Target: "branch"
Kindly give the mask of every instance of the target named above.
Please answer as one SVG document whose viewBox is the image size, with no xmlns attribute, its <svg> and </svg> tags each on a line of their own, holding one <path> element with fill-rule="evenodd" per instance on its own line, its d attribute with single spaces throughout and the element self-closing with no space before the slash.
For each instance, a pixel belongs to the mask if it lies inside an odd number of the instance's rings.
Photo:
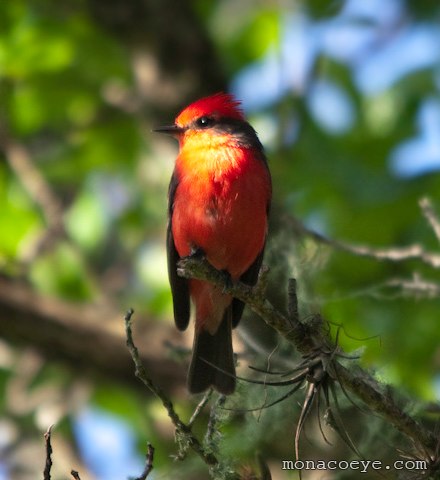
<svg viewBox="0 0 440 480">
<path fill-rule="evenodd" d="M 179 261 L 177 272 L 184 277 L 205 280 L 222 288 L 224 292 L 229 294 L 243 301 L 269 325 L 276 330 L 284 337 L 296 346 L 299 352 L 306 356 L 311 353 L 319 346 L 328 343 L 329 339 L 313 322 L 303 323 L 296 318 L 288 318 L 273 307 L 271 303 L 265 298 L 260 284 L 266 282 L 266 278 L 267 272 L 260 276 L 258 284 L 254 287 L 242 283 L 226 284 L 224 274 L 213 268 L 205 259 L 199 260 L 187 257 Z M 291 304 L 290 309 L 296 310 Z M 314 318 L 319 322 L 319 318 Z"/>
<path fill-rule="evenodd" d="M 190 426 L 191 428 L 195 421 L 200 415 L 205 406 L 207 405 L 213 393 L 213 389 L 211 388 L 207 390 L 202 399 L 198 404 L 191 417 L 188 423 L 189 428 Z"/>
<path fill-rule="evenodd" d="M 359 367 L 349 369 L 343 366 L 339 363 L 336 363 L 337 373 L 337 379 L 343 387 L 359 398 L 373 411 L 387 419 L 396 429 L 412 440 L 413 444 L 419 446 L 423 446 L 422 450 L 426 451 L 431 458 L 434 458 L 438 445 L 439 440 L 435 434 L 424 427 L 399 407 L 394 398 L 392 389 L 388 386 L 381 385 L 368 373 Z"/>
<path fill-rule="evenodd" d="M 432 299 L 440 297 L 440 284 L 436 282 L 425 280 L 415 273 L 410 279 L 400 278 L 394 278 L 387 281 L 383 286 L 390 288 L 397 288 L 401 290 L 403 295 L 410 295 L 414 298 L 419 298 L 423 297 Z"/>
<path fill-rule="evenodd" d="M 43 479 L 46 480 L 51 480 L 51 475 L 52 459 L 51 457 L 53 452 L 51 444 L 51 432 L 53 425 L 48 428 L 48 429 L 44 435 L 46 451 L 46 455 L 45 466 L 43 474 Z"/>
<path fill-rule="evenodd" d="M 377 260 L 399 262 L 413 259 L 421 262 L 434 268 L 440 268 L 440 255 L 432 252 L 428 252 L 419 244 L 415 244 L 404 247 L 380 248 L 373 248 L 363 245 L 356 245 L 350 244 L 333 239 L 307 228 L 303 223 L 294 217 L 290 216 L 286 216 L 286 221 L 290 224 L 297 235 L 310 237 L 317 242 L 330 246 L 338 250 L 353 254 L 362 257 L 366 257 L 373 258 Z"/>
<path fill-rule="evenodd" d="M 48 428 L 48 429 L 44 435 L 46 451 L 45 469 L 43 475 L 43 480 L 51 480 L 52 457 L 53 451 L 51 444 L 51 433 L 53 425 Z M 155 449 L 149 442 L 147 445 L 146 464 L 144 470 L 141 475 L 133 480 L 146 480 L 146 479 L 153 469 L 153 465 L 154 453 Z M 70 473 L 72 477 L 76 480 L 81 480 L 78 471 L 72 469 Z"/>
<path fill-rule="evenodd" d="M 43 219 L 45 220 L 46 228 L 33 238 L 31 242 L 26 246 L 26 250 L 21 253 L 21 261 L 23 268 L 30 264 L 41 252 L 49 248 L 60 238 L 65 236 L 63 216 L 64 210 L 61 202 L 49 184 L 36 166 L 29 151 L 25 145 L 11 139 L 6 132 L 6 128 L 2 126 L 0 133 L 0 149 L 3 151 L 10 168 L 30 198 L 41 212 Z"/>
<path fill-rule="evenodd" d="M 149 443 L 148 442 L 147 447 L 146 462 L 144 470 L 140 476 L 135 479 L 136 480 L 146 480 L 146 479 L 153 469 L 153 465 L 154 455 L 155 450 L 153 446 Z"/>
<path fill-rule="evenodd" d="M 275 309 L 261 294 L 258 285 L 253 288 L 240 282 L 230 285 L 224 280 L 224 275 L 213 267 L 204 259 L 185 258 L 179 262 L 178 273 L 186 278 L 193 278 L 210 282 L 220 288 L 225 292 L 243 301 L 269 325 L 290 342 L 304 355 L 308 355 L 314 351 L 326 349 L 332 351 L 338 351 L 327 335 L 322 332 L 322 321 L 319 316 L 315 317 L 313 325 L 301 323 L 298 319 L 287 318 Z M 389 387 L 385 393 L 384 388 L 368 373 L 359 367 L 353 368 L 347 368 L 335 361 L 336 378 L 343 388 L 347 389 L 368 405 L 371 410 L 383 416 L 398 430 L 413 441 L 414 445 L 421 445 L 430 455 L 434 455 L 438 440 L 434 434 L 426 429 L 401 409 L 392 396 Z M 294 301 L 289 310 L 296 311 Z M 289 290 L 293 290 L 295 284 L 291 281 Z M 292 304 L 292 299 L 288 303 Z"/>
<path fill-rule="evenodd" d="M 207 432 L 205 438 L 205 447 L 192 432 L 192 425 L 195 419 L 200 413 L 202 408 L 208 402 L 213 390 L 209 390 L 197 407 L 188 424 L 184 423 L 177 414 L 170 399 L 166 396 L 162 389 L 157 386 L 150 377 L 145 369 L 139 356 L 137 348 L 133 341 L 131 325 L 134 311 L 130 309 L 125 316 L 126 342 L 129 351 L 135 366 L 135 374 L 150 391 L 161 401 L 169 416 L 176 430 L 176 439 L 180 447 L 177 459 L 183 459 L 188 448 L 192 449 L 204 462 L 209 467 L 212 478 L 220 478 L 218 472 L 222 472 L 221 478 L 225 478 L 223 469 L 224 467 L 221 457 L 217 457 L 215 452 L 212 451 L 215 443 L 213 439 L 215 435 L 218 416 L 216 409 L 224 404 L 226 397 L 221 395 L 212 409 Z M 239 474 L 227 466 L 227 478 L 230 480 L 244 480 L 250 477 L 245 474 Z M 262 467 L 261 470 L 262 475 L 260 480 L 270 480 L 270 472 Z M 139 478 L 143 480 L 144 476 Z"/>
<path fill-rule="evenodd" d="M 432 203 L 429 198 L 425 197 L 420 200 L 419 204 L 425 217 L 429 223 L 438 241 L 440 242 L 440 220 L 434 209 Z"/>
<path fill-rule="evenodd" d="M 0 140 L 0 147 L 4 152 L 10 167 L 20 181 L 31 198 L 38 206 L 42 212 L 49 229 L 54 230 L 63 229 L 63 206 L 49 185 L 36 167 L 27 148 L 23 145 L 17 142 L 12 141 L 7 138 L 5 133 L 2 133 Z"/>
<path fill-rule="evenodd" d="M 139 384 L 133 377 L 131 359 L 125 347 L 125 333 L 120 323 L 120 313 L 88 304 L 76 304 L 42 295 L 35 292 L 27 285 L 0 277 L 0 337 L 14 344 L 29 346 L 38 350 L 42 355 L 57 362 L 61 360 L 82 376 L 86 373 L 97 374 L 139 389 Z M 179 333 L 175 329 L 145 318 L 139 327 L 139 335 L 142 340 L 141 358 L 145 365 L 158 376 L 169 391 L 179 390 L 183 385 L 184 372 L 182 366 L 170 359 L 164 358 L 163 347 L 165 340 L 177 341 Z M 151 337 L 156 341 L 150 342 Z"/>
<path fill-rule="evenodd" d="M 201 444 L 199 440 L 194 435 L 188 425 L 182 422 L 180 418 L 174 409 L 173 405 L 169 398 L 165 395 L 164 391 L 155 384 L 146 371 L 139 356 L 138 350 L 133 341 L 131 324 L 134 311 L 130 308 L 125 317 L 126 343 L 136 368 L 135 374 L 142 382 L 162 403 L 176 429 L 176 434 L 181 437 L 180 439 L 196 453 L 197 453 L 206 464 L 211 467 L 219 464 L 219 460 L 212 453 L 208 453 Z"/>
<path fill-rule="evenodd" d="M 38 256 L 53 247 L 59 240 L 65 240 L 78 261 L 82 266 L 88 280 L 92 285 L 96 293 L 96 297 L 103 302 L 110 296 L 102 287 L 102 283 L 96 274 L 85 259 L 83 251 L 67 233 L 64 224 L 64 209 L 63 204 L 37 167 L 28 148 L 23 144 L 9 137 L 5 128 L 0 127 L 0 149 L 4 151 L 6 159 L 11 169 L 35 205 L 40 210 L 45 222 L 45 229 L 33 236 L 31 241 L 26 242 L 26 248 L 20 252 L 19 265 L 21 272 L 26 275 L 30 265 Z"/>
</svg>

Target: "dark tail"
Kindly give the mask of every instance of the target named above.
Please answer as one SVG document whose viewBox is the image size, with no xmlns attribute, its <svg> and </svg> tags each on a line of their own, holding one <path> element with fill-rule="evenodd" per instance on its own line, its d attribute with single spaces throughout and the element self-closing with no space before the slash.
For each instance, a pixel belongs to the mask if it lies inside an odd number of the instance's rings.
<svg viewBox="0 0 440 480">
<path fill-rule="evenodd" d="M 191 393 L 199 393 L 205 391 L 211 386 L 219 392 L 223 394 L 228 395 L 234 392 L 236 383 L 235 374 L 235 368 L 232 345 L 231 320 L 232 309 L 230 305 L 224 313 L 223 319 L 216 333 L 212 335 L 208 332 L 204 330 L 195 333 L 193 349 L 193 354 L 188 375 L 188 388 Z"/>
</svg>

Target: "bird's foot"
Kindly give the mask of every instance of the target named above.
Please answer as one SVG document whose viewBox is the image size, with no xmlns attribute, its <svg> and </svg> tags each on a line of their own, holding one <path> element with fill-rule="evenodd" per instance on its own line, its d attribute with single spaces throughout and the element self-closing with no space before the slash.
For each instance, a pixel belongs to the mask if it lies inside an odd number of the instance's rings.
<svg viewBox="0 0 440 480">
<path fill-rule="evenodd" d="M 224 285 L 222 291 L 223 294 L 225 294 L 227 289 L 229 289 L 233 287 L 234 285 L 234 283 L 230 274 L 227 270 L 220 270 L 220 274 L 221 273 L 223 277 L 223 281 Z"/>
<path fill-rule="evenodd" d="M 190 254 L 186 257 L 185 258 L 197 260 L 202 260 L 206 258 L 206 255 L 203 249 L 199 247 L 195 246 L 193 246 L 192 248 L 191 246 Z"/>
</svg>

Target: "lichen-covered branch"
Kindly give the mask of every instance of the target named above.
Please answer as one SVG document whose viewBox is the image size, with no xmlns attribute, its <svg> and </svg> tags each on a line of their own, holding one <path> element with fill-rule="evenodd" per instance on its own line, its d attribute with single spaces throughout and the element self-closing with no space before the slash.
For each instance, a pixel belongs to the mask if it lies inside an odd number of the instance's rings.
<svg viewBox="0 0 440 480">
<path fill-rule="evenodd" d="M 204 259 L 185 258 L 180 261 L 178 273 L 185 277 L 208 281 L 221 288 L 227 293 L 243 301 L 269 325 L 296 347 L 298 351 L 304 355 L 309 355 L 315 351 L 336 350 L 336 346 L 332 342 L 322 327 L 322 320 L 318 314 L 312 322 L 302 323 L 299 318 L 284 315 L 275 309 L 265 297 L 259 286 L 251 287 L 239 282 L 232 284 L 225 282 L 224 274 L 216 270 Z M 336 379 L 344 389 L 361 399 L 372 411 L 381 415 L 429 456 L 434 456 L 438 441 L 435 435 L 420 424 L 400 408 L 391 394 L 389 389 L 380 384 L 367 372 L 356 365 L 345 367 L 335 360 L 334 367 Z M 295 301 L 296 296 L 294 280 L 289 283 L 289 313 L 297 312 Z"/>
<path fill-rule="evenodd" d="M 224 292 L 242 300 L 270 326 L 277 330 L 280 334 L 294 344 L 301 354 L 306 355 L 310 354 L 318 347 L 330 341 L 328 337 L 317 327 L 316 323 L 319 323 L 319 318 L 315 318 L 313 322 L 304 323 L 300 322 L 298 318 L 287 316 L 275 309 L 271 303 L 265 298 L 263 290 L 260 285 L 260 282 L 265 283 L 267 272 L 260 276 L 259 283 L 254 287 L 240 283 L 229 284 L 231 282 L 225 282 L 225 277 L 223 273 L 215 269 L 204 259 L 200 260 L 187 257 L 179 261 L 178 274 L 184 277 L 206 280 L 222 288 Z M 290 305 L 290 310 L 295 310 L 294 306 Z"/>
</svg>

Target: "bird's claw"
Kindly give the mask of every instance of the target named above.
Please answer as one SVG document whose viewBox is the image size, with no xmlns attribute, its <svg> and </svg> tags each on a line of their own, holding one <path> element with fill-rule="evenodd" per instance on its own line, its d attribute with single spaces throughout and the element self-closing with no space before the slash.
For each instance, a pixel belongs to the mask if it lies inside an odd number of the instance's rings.
<svg viewBox="0 0 440 480">
<path fill-rule="evenodd" d="M 202 261 L 206 260 L 206 255 L 203 249 L 196 246 L 191 247 L 190 254 L 182 259 L 197 260 Z M 234 283 L 230 274 L 227 270 L 219 270 L 223 278 L 223 284 L 222 293 L 226 295 L 226 290 L 227 290 L 233 287 Z"/>
<path fill-rule="evenodd" d="M 202 248 L 196 246 L 192 246 L 194 247 L 191 247 L 190 253 L 186 258 L 190 259 L 199 260 L 205 259 L 206 257 L 205 253 Z"/>
<path fill-rule="evenodd" d="M 222 291 L 223 294 L 225 294 L 227 289 L 229 289 L 233 287 L 234 283 L 230 274 L 227 270 L 221 270 L 220 273 L 221 273 L 223 277 L 223 281 L 224 285 Z"/>
</svg>

